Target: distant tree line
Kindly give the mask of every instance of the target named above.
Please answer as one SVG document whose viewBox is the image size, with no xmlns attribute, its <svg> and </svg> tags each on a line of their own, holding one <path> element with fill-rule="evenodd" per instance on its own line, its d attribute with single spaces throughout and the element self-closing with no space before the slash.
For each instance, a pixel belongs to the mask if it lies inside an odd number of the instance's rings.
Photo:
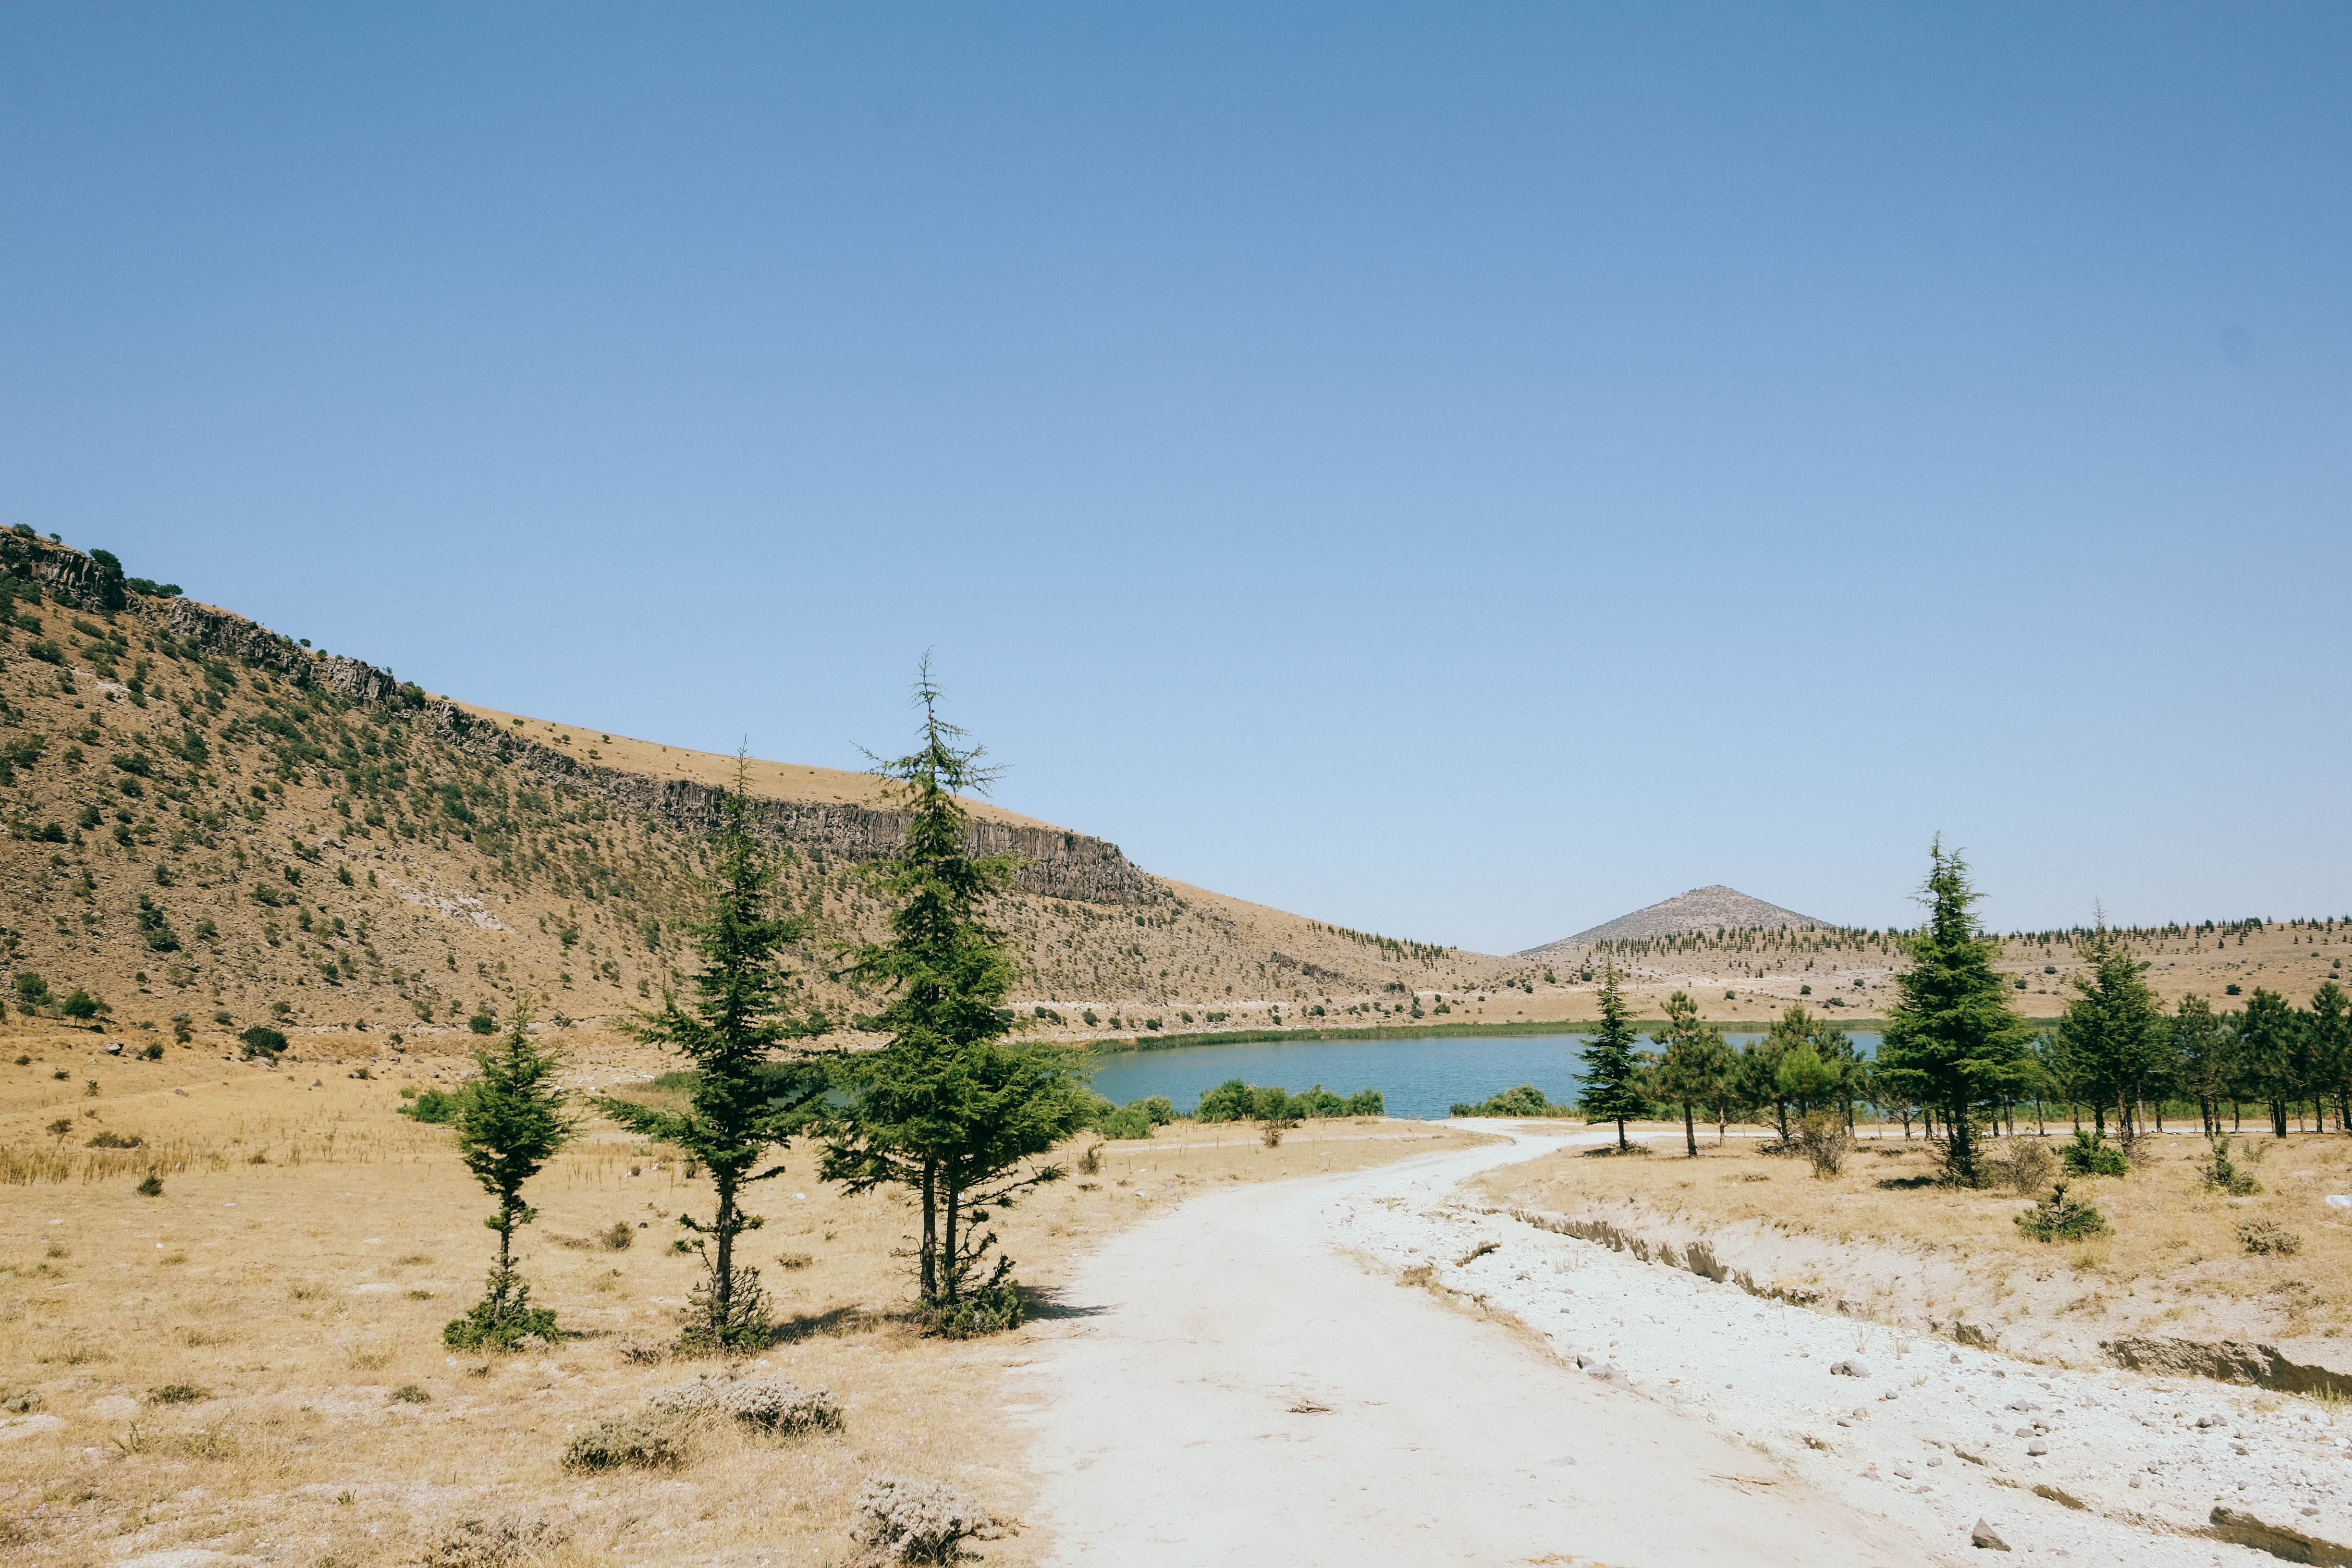
<svg viewBox="0 0 2352 1568">
<path fill-rule="evenodd" d="M 1696 1122 L 1763 1124 L 1793 1148 L 1823 1119 L 1851 1126 L 1866 1109 L 1937 1142 L 1950 1182 L 1979 1184 L 1986 1135 L 2014 1134 L 2022 1114 L 2039 1130 L 2061 1114 L 2102 1147 L 2110 1131 L 2125 1145 L 2162 1127 L 2165 1115 L 2195 1115 L 2207 1136 L 2240 1130 L 2248 1106 L 2266 1114 L 2273 1134 L 2352 1131 L 2352 998 L 2331 978 L 2301 1007 L 2279 993 L 2254 986 L 2240 1009 L 2223 1012 L 2193 994 L 2168 1011 L 2147 984 L 2130 934 L 2098 924 L 2066 936 L 2082 964 L 2056 1026 L 2040 1029 L 2011 1009 L 2012 980 L 1994 969 L 2000 940 L 1979 927 L 1964 861 L 1937 843 L 1922 897 L 1930 917 L 1916 931 L 1894 937 L 1905 960 L 1876 1056 L 1864 1058 L 1843 1028 L 1798 1005 L 1789 1007 L 1760 1039 L 1738 1048 L 1679 991 L 1667 1002 L 1668 1023 L 1641 1050 L 1625 1019 L 1613 965 L 1602 977 L 1601 1026 L 1587 1043 L 1580 1105 L 1591 1121 L 1624 1121 L 1666 1113 L 1684 1121 L 1687 1152 L 1696 1153 Z M 2179 928 L 2187 935 L 2238 928 Z"/>
</svg>

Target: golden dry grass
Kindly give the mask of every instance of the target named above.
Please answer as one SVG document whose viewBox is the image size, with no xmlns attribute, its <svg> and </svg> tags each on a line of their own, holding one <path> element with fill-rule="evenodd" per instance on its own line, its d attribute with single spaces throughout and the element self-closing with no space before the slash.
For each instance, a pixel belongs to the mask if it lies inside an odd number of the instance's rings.
<svg viewBox="0 0 2352 1568">
<path fill-rule="evenodd" d="M 2322 1197 L 2352 1189 L 2352 1138 L 2308 1133 L 2279 1143 L 2265 1132 L 2235 1140 L 2234 1157 L 2265 1185 L 2262 1194 L 2236 1199 L 2205 1189 L 2197 1170 L 2208 1146 L 2192 1132 L 2152 1138 L 2148 1161 L 2126 1178 L 2068 1178 L 2070 1195 L 2093 1202 L 2109 1220 L 2112 1234 L 2089 1242 L 2046 1244 L 2027 1237 L 2013 1222 L 2029 1200 L 2012 1191 L 1883 1186 L 1935 1171 L 1925 1141 L 1864 1136 L 1840 1176 L 1817 1180 L 1802 1159 L 1764 1154 L 1756 1140 L 1701 1141 L 1702 1159 L 1685 1159 L 1678 1128 L 1647 1158 L 1599 1160 L 1559 1153 L 1482 1177 L 1478 1190 L 1506 1206 L 1605 1221 L 1628 1234 L 1708 1241 L 1724 1262 L 1825 1304 L 1925 1331 L 1965 1320 L 1999 1331 L 2003 1342 L 2067 1359 L 2095 1359 L 2099 1341 L 2122 1333 L 2304 1342 L 2305 1356 L 2352 1361 L 2326 1345 L 2352 1325 L 2352 1227 Z M 2240 1227 L 2268 1224 L 2295 1234 L 2302 1245 L 2294 1254 L 2249 1252 Z"/>
<path fill-rule="evenodd" d="M 334 1568 L 416 1561 L 465 1519 L 545 1521 L 565 1540 L 541 1555 L 578 1563 L 845 1562 L 852 1499 L 867 1478 L 887 1472 L 946 1480 L 1011 1518 L 1028 1506 L 1023 1436 L 1006 1426 L 1004 1370 L 1029 1359 L 1030 1330 L 960 1344 L 916 1336 L 903 1322 L 908 1205 L 889 1195 L 851 1199 L 815 1182 L 810 1152 L 795 1149 L 756 1205 L 771 1217 L 750 1247 L 786 1327 L 765 1371 L 832 1392 L 846 1416 L 843 1432 L 778 1441 L 702 1428 L 678 1471 L 568 1474 L 557 1463 L 568 1436 L 709 1364 L 636 1364 L 624 1348 L 669 1336 L 696 1265 L 668 1249 L 675 1213 L 709 1205 L 667 1153 L 606 1129 L 558 1159 L 529 1192 L 542 1212 L 522 1242 L 535 1303 L 556 1308 L 568 1338 L 553 1352 L 488 1357 L 445 1352 L 438 1331 L 469 1302 L 489 1261 L 488 1203 L 450 1155 L 448 1132 L 395 1116 L 399 1078 L 357 1080 L 316 1062 L 270 1070 L 213 1060 L 104 1066 L 100 1096 L 19 1070 L 0 1102 L 0 1138 L 17 1153 L 55 1153 L 69 1165 L 8 1184 L 0 1242 L 0 1396 L 41 1395 L 26 1413 L 0 1413 L 0 1518 L 18 1560 L 70 1564 L 187 1547 Z M 1469 1136 L 1402 1122 L 1310 1124 L 1268 1151 L 1246 1127 L 1165 1129 L 1154 1142 L 1105 1145 L 1102 1173 L 1051 1187 L 1000 1224 L 1024 1278 L 1048 1290 L 1091 1240 L 1206 1184 L 1354 1168 Z M 16 1032 L 0 1048 L 59 1059 L 88 1037 Z M 140 1150 L 102 1153 L 75 1147 L 97 1125 L 142 1138 Z M 1032 1563 L 1045 1544 L 1033 1531 L 989 1547 L 991 1562 Z M 162 1197 L 131 1190 L 149 1167 L 161 1167 Z M 635 1244 L 614 1251 L 599 1236 L 625 1222 Z M 68 1140 L 39 1131 L 63 1110 L 76 1124 Z"/>
</svg>

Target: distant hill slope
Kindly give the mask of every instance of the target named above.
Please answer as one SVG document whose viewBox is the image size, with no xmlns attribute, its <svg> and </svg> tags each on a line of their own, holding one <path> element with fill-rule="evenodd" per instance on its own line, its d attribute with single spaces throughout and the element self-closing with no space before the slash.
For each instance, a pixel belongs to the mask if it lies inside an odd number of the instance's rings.
<svg viewBox="0 0 2352 1568">
<path fill-rule="evenodd" d="M 1828 923 L 1753 898 L 1722 884 L 1693 889 L 1572 935 L 1521 952 L 1518 956 L 1530 957 L 1606 942 L 1654 939 L 1679 935 L 1750 930 L 1827 927 Z"/>
<path fill-rule="evenodd" d="M 258 1021 L 434 1034 L 531 994 L 555 1016 L 616 1022 L 693 963 L 682 926 L 696 913 L 695 878 L 733 760 L 437 698 L 360 660 L 316 652 L 240 616 L 123 575 L 119 563 L 12 530 L 0 533 L 0 962 L 45 979 L 54 999 L 81 987 L 108 1004 L 117 1025 L 185 1017 L 207 1036 Z M 1022 858 L 1017 889 L 996 912 L 1024 959 L 1017 1001 L 1061 1014 L 1079 1035 L 1084 1012 L 1178 1030 L 1214 1011 L 1238 1026 L 1321 999 L 1483 986 L 1503 960 L 1354 932 L 1150 876 L 1107 841 L 974 802 L 974 846 Z M 799 964 L 807 1002 L 841 1021 L 873 1006 L 828 974 L 840 944 L 879 934 L 882 912 L 862 869 L 892 849 L 903 827 L 868 775 L 755 760 L 749 774 L 760 824 L 792 853 L 782 889 L 821 921 Z"/>
</svg>

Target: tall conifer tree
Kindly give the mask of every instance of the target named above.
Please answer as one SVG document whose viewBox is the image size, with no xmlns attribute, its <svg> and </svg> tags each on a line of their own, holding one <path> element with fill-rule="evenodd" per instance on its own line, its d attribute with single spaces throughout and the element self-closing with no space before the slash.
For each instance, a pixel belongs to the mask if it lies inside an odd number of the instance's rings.
<svg viewBox="0 0 2352 1568">
<path fill-rule="evenodd" d="M 757 1270 L 738 1262 L 737 1242 L 765 1221 L 741 1207 L 744 1187 L 781 1173 L 781 1166 L 754 1171 L 769 1150 L 785 1146 L 809 1104 L 824 1091 L 824 1075 L 806 1064 L 779 1064 L 778 1050 L 808 1031 L 789 1011 L 790 977 L 784 953 L 806 934 L 808 916 L 779 911 L 776 858 L 754 830 L 747 795 L 748 763 L 739 756 L 734 785 L 723 797 L 716 844 L 717 868 L 703 881 L 705 917 L 690 930 L 701 963 L 684 998 L 666 986 L 659 1009 L 637 1018 L 636 1037 L 679 1052 L 692 1066 L 685 1110 L 672 1110 L 607 1097 L 597 1102 L 601 1111 L 633 1131 L 674 1148 L 709 1174 L 716 1197 L 711 1219 L 679 1215 L 704 1262 L 705 1275 L 691 1292 L 679 1346 L 691 1353 L 722 1353 L 764 1347 L 772 1334 L 770 1306 Z"/>
<path fill-rule="evenodd" d="M 2289 1135 L 2287 1119 L 2291 1104 L 2305 1091 L 2301 1067 L 2303 1023 L 2295 1009 L 2281 994 L 2258 986 L 2252 990 L 2236 1026 L 2241 1068 L 2249 1083 L 2263 1100 L 2271 1111 L 2274 1136 L 2283 1140 Z"/>
<path fill-rule="evenodd" d="M 1606 968 L 1598 997 L 1601 1024 L 1585 1043 L 1579 1104 L 1588 1121 L 1615 1121 L 1620 1150 L 1629 1147 L 1624 1123 L 1646 1113 L 1649 1107 L 1640 1087 L 1642 1065 L 1635 1047 L 1638 1040 L 1612 960 Z"/>
<path fill-rule="evenodd" d="M 936 712 L 940 695 L 926 663 L 914 693 L 924 715 L 917 751 L 877 768 L 908 819 L 900 847 L 879 874 L 882 889 L 894 904 L 887 941 L 854 949 L 846 976 L 888 994 L 888 1004 L 866 1025 L 891 1037 L 885 1049 L 846 1059 L 841 1078 L 853 1104 L 829 1117 L 823 1174 L 859 1193 L 890 1184 L 912 1189 L 919 1205 L 919 1288 L 926 1316 L 946 1332 L 983 1331 L 1017 1323 L 1024 1309 L 1010 1259 L 999 1254 L 986 1279 L 973 1282 L 998 1239 L 985 1224 L 1030 1188 L 1061 1179 L 1055 1164 L 1027 1164 L 1082 1125 L 1089 1100 L 1070 1052 L 1058 1047 L 1013 1043 L 1013 1016 L 1003 1005 L 1015 973 L 1003 937 L 986 919 L 990 901 L 1008 889 L 1015 862 L 971 853 L 969 814 L 958 793 L 983 791 L 994 773 L 979 763 L 983 752 Z"/>
<path fill-rule="evenodd" d="M 1684 1113 L 1687 1155 L 1696 1157 L 1695 1110 L 1697 1106 L 1716 1104 L 1723 1096 L 1732 1066 L 1731 1054 L 1719 1026 L 1700 1023 L 1697 1004 L 1685 992 L 1677 989 L 1666 1002 L 1667 1024 L 1664 1035 L 1664 1053 L 1655 1070 L 1654 1080 L 1659 1098 L 1680 1105 Z"/>
<path fill-rule="evenodd" d="M 2059 1047 L 2071 1058 L 2100 1110 L 2116 1109 L 2119 1134 L 2126 1142 L 2137 1135 L 2137 1108 L 2149 1093 L 2162 1094 L 2171 1042 L 2158 1002 L 2126 939 L 2105 927 L 2103 913 L 2091 934 L 2077 944 L 2077 953 L 2088 969 L 2069 978 L 2078 994 L 2065 1004 L 2059 1026 Z"/>
<path fill-rule="evenodd" d="M 1909 1096 L 1937 1118 L 1942 1138 L 1947 1178 L 1958 1184 L 1974 1187 L 1979 1182 L 1979 1125 L 1993 1106 L 2031 1086 L 2025 1027 L 2009 1005 L 2010 983 L 1993 968 L 1999 946 L 1980 931 L 1971 909 L 1979 897 L 1971 888 L 1960 856 L 1943 850 L 1939 837 L 1931 847 L 1931 869 L 1920 897 L 1930 911 L 1927 925 L 1905 942 L 1909 965 L 1895 976 L 1897 1001 L 1888 1011 L 1878 1074 L 1894 1092 Z"/>
<path fill-rule="evenodd" d="M 555 1080 L 563 1062 L 560 1053 L 541 1047 L 530 1037 L 530 1005 L 519 999 L 512 1008 L 507 1034 L 498 1047 L 486 1047 L 474 1053 L 478 1075 L 458 1089 L 454 1124 L 459 1158 L 499 1206 L 484 1223 L 499 1235 L 499 1253 L 482 1300 L 465 1316 L 446 1325 L 443 1342 L 452 1348 L 512 1348 L 527 1338 L 553 1340 L 556 1313 L 530 1306 L 530 1289 L 515 1266 L 511 1248 L 516 1229 L 535 1220 L 536 1211 L 520 1198 L 521 1188 L 575 1133 L 565 1094 Z"/>
</svg>

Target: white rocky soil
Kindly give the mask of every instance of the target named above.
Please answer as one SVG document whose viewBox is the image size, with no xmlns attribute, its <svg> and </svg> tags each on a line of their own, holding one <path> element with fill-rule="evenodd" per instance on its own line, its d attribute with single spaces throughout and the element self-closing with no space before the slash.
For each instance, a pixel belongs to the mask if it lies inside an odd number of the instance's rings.
<svg viewBox="0 0 2352 1568">
<path fill-rule="evenodd" d="M 1039 1429 L 1043 1516 L 1066 1563 L 1838 1563 L 1979 1562 L 1979 1523 L 2017 1556 L 2131 1564 L 2352 1563 L 2352 1430 L 2315 1402 L 2216 1384 L 2113 1371 L 2061 1372 L 1778 1302 L 1492 1212 L 1459 1189 L 1471 1175 L 1594 1136 L 1510 1128 L 1516 1144 L 1449 1152 L 1385 1169 L 1209 1194 L 1114 1238 L 1077 1275 L 1038 1363 L 1010 1368 L 1009 1390 Z"/>
</svg>

